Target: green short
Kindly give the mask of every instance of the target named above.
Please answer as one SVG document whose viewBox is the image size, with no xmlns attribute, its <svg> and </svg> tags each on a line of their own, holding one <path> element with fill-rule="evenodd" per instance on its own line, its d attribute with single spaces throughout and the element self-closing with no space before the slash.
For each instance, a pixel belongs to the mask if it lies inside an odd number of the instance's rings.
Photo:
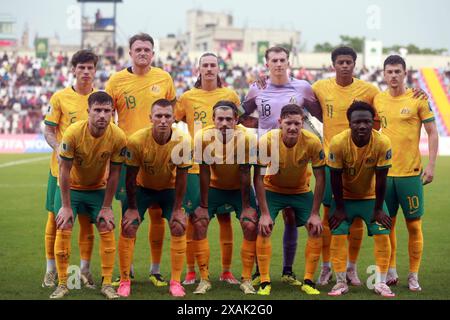
<svg viewBox="0 0 450 320">
<path fill-rule="evenodd" d="M 290 206 L 294 210 L 295 214 L 296 223 L 297 227 L 305 225 L 310 216 L 311 211 L 313 203 L 313 194 L 311 191 L 309 192 L 298 194 L 283 194 L 270 191 L 266 190 L 266 198 L 268 207 L 271 217 L 274 222 L 280 211 Z"/>
<path fill-rule="evenodd" d="M 200 204 L 200 183 L 199 174 L 188 174 L 187 179 L 187 188 L 185 196 L 183 202 L 183 206 L 188 214 L 192 214 L 195 210 Z M 218 214 L 222 214 L 229 213 L 234 210 L 228 205 L 224 205 L 217 209 Z"/>
<path fill-rule="evenodd" d="M 241 190 L 224 190 L 210 187 L 208 193 L 208 211 L 210 219 L 214 217 L 217 214 L 222 214 L 231 212 L 235 211 L 237 217 L 239 220 L 241 213 L 242 209 L 242 205 Z M 256 203 L 253 188 L 250 188 L 250 206 L 256 209 Z M 224 209 L 224 213 L 219 211 L 220 208 Z"/>
<path fill-rule="evenodd" d="M 373 216 L 373 212 L 375 204 L 375 199 L 370 199 L 366 200 L 344 200 L 344 205 L 347 216 L 347 219 L 342 222 L 336 229 L 331 231 L 332 235 L 348 235 L 351 226 L 355 217 L 359 217 L 365 221 L 368 231 L 369 236 L 375 235 L 386 234 L 390 234 L 390 230 L 385 228 L 377 222 L 371 222 Z M 330 210 L 330 217 L 332 217 L 336 209 L 336 204 L 333 198 Z M 386 205 L 384 202 L 383 209 L 387 214 L 388 210 Z"/>
<path fill-rule="evenodd" d="M 70 190 L 71 202 L 71 206 L 73 211 L 74 221 L 77 215 L 78 214 L 85 214 L 89 216 L 92 223 L 96 223 L 98 215 L 102 207 L 105 195 L 105 189 L 101 189 L 99 190 L 92 190 L 86 191 L 74 190 Z M 55 193 L 55 201 L 54 212 L 58 215 L 59 210 L 62 206 L 61 191 L 58 186 Z"/>
<path fill-rule="evenodd" d="M 329 207 L 330 207 L 332 200 L 333 197 L 331 183 L 331 179 L 330 168 L 327 166 L 325 166 L 325 185 L 324 194 L 322 202 L 324 206 Z"/>
<path fill-rule="evenodd" d="M 47 211 L 54 212 L 54 206 L 55 194 L 57 187 L 57 178 L 53 176 L 52 175 L 50 170 L 49 174 L 47 186 L 46 205 L 46 209 Z"/>
<path fill-rule="evenodd" d="M 144 219 L 146 210 L 152 205 L 157 204 L 162 210 L 162 216 L 169 221 L 172 215 L 173 206 L 175 198 L 175 189 L 154 190 L 137 186 L 136 195 L 137 208 L 142 222 Z M 122 212 L 122 217 L 128 208 L 128 201 L 126 198 L 123 203 Z M 138 224 L 137 220 L 133 223 Z"/>
<path fill-rule="evenodd" d="M 387 187 L 385 199 L 391 217 L 396 217 L 400 205 L 406 219 L 413 219 L 420 218 L 424 213 L 424 204 L 423 187 L 420 174 L 419 176 L 405 177 L 387 177 Z"/>
<path fill-rule="evenodd" d="M 126 191 L 126 166 L 124 165 L 122 165 L 120 176 L 118 184 L 115 195 L 116 200 L 118 200 L 122 202 L 122 203 L 126 200 L 127 196 Z"/>
</svg>

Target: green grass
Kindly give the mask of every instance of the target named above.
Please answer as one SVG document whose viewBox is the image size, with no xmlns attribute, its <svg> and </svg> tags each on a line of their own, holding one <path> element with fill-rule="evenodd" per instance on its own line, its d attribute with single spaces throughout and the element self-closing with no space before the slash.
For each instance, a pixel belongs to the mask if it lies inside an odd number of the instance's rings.
<svg viewBox="0 0 450 320">
<path fill-rule="evenodd" d="M 2 286 L 0 293 L 0 299 L 47 299 L 52 290 L 41 288 L 41 282 L 45 271 L 44 230 L 46 221 L 45 199 L 49 160 L 42 161 L 1 168 L 2 164 L 13 161 L 43 156 L 34 154 L 22 155 L 9 155 L 1 154 L 0 159 L 0 282 Z M 450 158 L 442 157 L 438 159 L 434 182 L 425 188 L 426 210 L 423 224 L 425 244 L 420 276 L 423 291 L 419 293 L 409 292 L 406 286 L 406 278 L 408 270 L 407 233 L 402 217 L 398 222 L 398 267 L 401 284 L 393 289 L 397 294 L 396 299 L 450 299 L 450 265 L 447 260 L 450 254 L 448 225 L 450 225 L 450 181 L 448 177 L 450 170 Z M 166 288 L 154 288 L 147 279 L 150 256 L 147 234 L 149 221 L 148 216 L 139 230 L 134 259 L 136 276 L 133 286 L 132 299 L 171 299 Z M 245 299 L 266 300 L 266 297 L 250 296 L 244 297 L 237 286 L 226 285 L 217 281 L 220 270 L 220 253 L 218 241 L 218 224 L 215 220 L 210 223 L 209 236 L 211 251 L 210 268 L 213 288 L 207 295 L 199 297 L 192 294 L 194 286 L 187 286 L 187 299 L 199 300 L 212 299 L 232 300 L 237 299 Z M 272 236 L 273 250 L 271 273 L 273 284 L 270 299 L 312 299 L 316 300 L 330 299 L 326 294 L 332 285 L 324 287 L 320 296 L 310 297 L 292 287 L 288 287 L 280 282 L 282 258 L 282 237 L 283 227 L 282 218 L 279 217 Z M 359 274 L 364 283 L 370 275 L 365 272 L 368 266 L 374 264 L 372 239 L 365 237 L 359 260 Z M 243 237 L 236 219 L 234 225 L 235 240 L 233 262 L 234 275 L 239 277 L 241 268 L 240 257 L 240 245 Z M 304 269 L 304 250 L 306 234 L 304 229 L 299 230 L 299 243 L 294 270 L 300 279 Z M 351 289 L 350 293 L 341 298 L 345 300 L 381 299 L 364 286 Z M 166 227 L 162 266 L 162 273 L 168 278 L 170 273 L 169 238 L 168 228 Z M 69 299 L 103 299 L 98 290 L 72 290 Z M 99 238 L 96 236 L 92 267 L 96 282 L 100 283 L 100 266 L 98 250 Z M 78 264 L 79 255 L 77 246 L 78 224 L 76 224 L 73 238 L 71 264 Z M 119 216 L 119 206 L 115 201 L 114 210 L 118 222 Z M 115 274 L 117 274 L 118 257 L 116 256 Z"/>
</svg>

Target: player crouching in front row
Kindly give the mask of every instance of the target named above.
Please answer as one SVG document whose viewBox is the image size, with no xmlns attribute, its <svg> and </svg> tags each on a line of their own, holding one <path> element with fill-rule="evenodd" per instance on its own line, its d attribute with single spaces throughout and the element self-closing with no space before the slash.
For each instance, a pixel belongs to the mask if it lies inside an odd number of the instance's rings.
<svg viewBox="0 0 450 320">
<path fill-rule="evenodd" d="M 320 294 L 312 280 L 318 265 L 322 244 L 322 224 L 319 213 L 320 205 L 325 186 L 325 155 L 319 138 L 313 134 L 303 129 L 303 120 L 304 114 L 300 106 L 293 104 L 288 104 L 282 108 L 279 121 L 280 129 L 273 129 L 259 139 L 259 165 L 255 167 L 254 183 L 261 212 L 256 247 L 259 269 L 261 276 L 261 285 L 258 291 L 259 295 L 269 295 L 271 290 L 269 270 L 272 250 L 271 243 L 271 235 L 273 224 L 280 210 L 290 207 L 295 213 L 296 226 L 305 226 L 309 234 L 305 251 L 306 262 L 304 280 L 301 290 L 308 294 L 315 295 Z M 316 182 L 314 195 L 309 188 L 310 173 L 308 165 L 311 161 Z M 259 166 L 267 166 L 267 170 L 264 177 Z"/>
<path fill-rule="evenodd" d="M 388 170 L 391 165 L 392 152 L 389 138 L 373 129 L 375 111 L 369 104 L 357 101 L 352 104 L 347 112 L 347 117 L 350 124 L 350 128 L 337 135 L 331 140 L 328 164 L 331 170 L 331 182 L 334 198 L 331 205 L 329 223 L 332 232 L 331 249 L 331 261 L 336 275 L 337 283 L 328 294 L 332 296 L 339 296 L 348 292 L 349 288 L 346 281 L 347 245 L 347 237 L 349 233 L 349 229 L 355 217 L 359 217 L 364 220 L 367 226 L 369 236 L 374 236 L 375 243 L 374 250 L 378 276 L 374 287 L 374 291 L 384 297 L 394 297 L 395 295 L 386 284 L 386 279 L 388 270 L 391 251 L 389 236 L 391 225 L 391 218 L 386 214 L 387 208 L 384 202 Z"/>
<path fill-rule="evenodd" d="M 162 210 L 162 216 L 168 220 L 171 234 L 171 278 L 169 291 L 172 296 L 181 297 L 185 296 L 185 291 L 180 282 L 186 251 L 186 215 L 182 207 L 183 199 L 186 191 L 187 177 L 187 171 L 191 167 L 192 155 L 191 138 L 179 130 L 171 127 L 174 121 L 173 108 L 171 102 L 165 99 L 161 99 L 154 102 L 151 111 L 151 126 L 140 130 L 129 137 L 127 148 L 126 163 L 127 167 L 126 180 L 127 199 L 123 207 L 122 230 L 119 242 L 119 258 L 121 279 L 118 294 L 126 298 L 131 294 L 130 267 L 132 262 L 137 229 L 145 214 L 146 209 L 152 205 L 158 205 Z"/>
<path fill-rule="evenodd" d="M 205 127 L 196 134 L 194 141 L 195 146 L 194 155 L 195 161 L 200 164 L 200 190 L 201 194 L 200 205 L 195 211 L 192 218 L 194 229 L 194 248 L 201 276 L 201 281 L 193 294 L 205 294 L 211 287 L 208 270 L 210 251 L 207 236 L 207 232 L 210 219 L 219 213 L 218 208 L 224 205 L 230 205 L 240 220 L 244 238 L 241 249 L 242 267 L 242 281 L 240 288 L 246 294 L 256 294 L 255 290 L 251 284 L 251 273 L 255 259 L 256 245 L 257 216 L 255 200 L 251 187 L 250 168 L 252 155 L 256 163 L 257 139 L 241 125 L 237 125 L 238 119 L 238 113 L 236 105 L 230 101 L 218 101 L 213 108 L 213 116 L 214 126 Z"/>
<path fill-rule="evenodd" d="M 114 194 L 117 187 L 121 166 L 123 162 L 126 149 L 126 138 L 121 129 L 111 123 L 111 117 L 113 113 L 113 103 L 111 98 L 106 92 L 95 92 L 88 97 L 88 120 L 80 121 L 72 125 L 65 131 L 60 146 L 59 187 L 55 195 L 55 212 L 57 212 L 56 223 L 57 229 L 55 247 L 56 264 L 59 277 L 59 285 L 49 298 L 56 299 L 62 298 L 70 292 L 67 286 L 67 269 L 70 258 L 72 229 L 77 213 L 86 212 L 90 217 L 91 221 L 95 222 L 100 234 L 100 251 L 103 282 L 101 292 L 109 299 L 115 299 L 119 297 L 111 284 L 115 256 L 114 217 L 111 206 Z M 109 169 L 109 176 L 105 177 Z"/>
</svg>

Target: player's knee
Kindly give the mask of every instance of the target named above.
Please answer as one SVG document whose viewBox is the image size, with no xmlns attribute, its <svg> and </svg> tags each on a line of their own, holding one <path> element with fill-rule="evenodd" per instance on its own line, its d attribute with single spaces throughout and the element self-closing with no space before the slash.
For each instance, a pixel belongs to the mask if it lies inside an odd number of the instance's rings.
<svg viewBox="0 0 450 320">
<path fill-rule="evenodd" d="M 243 231 L 244 237 L 247 240 L 253 241 L 256 240 L 257 234 L 257 225 L 252 221 L 244 221 L 240 223 Z"/>
<path fill-rule="evenodd" d="M 196 240 L 200 240 L 206 238 L 207 230 L 209 222 L 209 219 L 205 217 L 202 217 L 194 219 L 193 223 L 194 229 L 194 239 Z"/>
<path fill-rule="evenodd" d="M 114 230 L 114 226 L 108 227 L 108 223 L 103 221 L 99 223 L 98 224 L 98 231 L 101 232 L 108 232 Z"/>
<path fill-rule="evenodd" d="M 198 240 L 206 238 L 207 233 L 207 229 L 208 225 L 206 222 L 198 222 L 194 224 L 195 229 L 194 234 L 194 240 Z"/>
<path fill-rule="evenodd" d="M 154 224 L 164 224 L 164 219 L 162 216 L 162 212 L 160 208 L 153 208 L 153 207 L 148 210 L 151 223 Z"/>
<path fill-rule="evenodd" d="M 173 236 L 179 237 L 185 235 L 186 225 L 181 222 L 177 220 L 173 220 L 169 225 L 171 234 Z"/>
<path fill-rule="evenodd" d="M 291 208 L 287 208 L 283 210 L 283 217 L 285 225 L 296 225 L 295 215 L 295 211 Z"/>
<path fill-rule="evenodd" d="M 408 233 L 412 236 L 421 234 L 422 231 L 421 220 L 420 218 L 416 218 L 418 219 L 413 219 L 407 220 L 407 225 Z"/>
<path fill-rule="evenodd" d="M 72 231 L 73 227 L 73 225 L 66 225 L 64 226 L 58 227 L 57 230 L 66 231 Z"/>
<path fill-rule="evenodd" d="M 126 227 L 122 227 L 122 231 L 121 233 L 123 237 L 128 238 L 135 238 L 137 233 L 138 227 L 138 225 L 131 224 L 133 225 Z"/>
</svg>

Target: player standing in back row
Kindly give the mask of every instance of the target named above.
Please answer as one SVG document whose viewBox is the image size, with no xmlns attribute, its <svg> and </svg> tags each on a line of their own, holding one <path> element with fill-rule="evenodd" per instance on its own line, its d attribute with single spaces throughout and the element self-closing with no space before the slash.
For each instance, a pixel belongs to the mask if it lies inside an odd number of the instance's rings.
<svg viewBox="0 0 450 320">
<path fill-rule="evenodd" d="M 389 212 L 393 222 L 390 238 L 392 250 L 389 268 L 387 285 L 395 285 L 398 281 L 398 276 L 396 270 L 396 238 L 395 227 L 397 211 L 401 205 L 409 235 L 409 265 L 408 286 L 411 291 L 421 291 L 418 279 L 418 273 L 421 261 L 423 249 L 422 221 L 421 217 L 424 213 L 424 205 L 423 186 L 433 181 L 434 171 L 438 149 L 438 134 L 433 113 L 426 100 L 418 100 L 413 98 L 413 92 L 405 88 L 404 82 L 407 74 L 405 60 L 399 56 L 395 55 L 387 58 L 384 63 L 384 70 L 385 80 L 388 85 L 388 90 L 376 96 L 374 105 L 379 115 L 383 133 L 391 139 L 393 153 L 392 166 L 388 174 L 386 200 Z M 429 161 L 425 171 L 422 167 L 419 146 L 422 123 L 428 135 L 428 143 Z"/>
<path fill-rule="evenodd" d="M 241 119 L 248 117 L 256 110 L 258 114 L 258 136 L 261 136 L 268 131 L 279 127 L 278 120 L 280 117 L 282 107 L 288 104 L 294 104 L 311 109 L 319 109 L 318 103 L 310 84 L 306 81 L 294 79 L 288 76 L 289 58 L 289 51 L 282 47 L 271 47 L 265 52 L 266 65 L 269 70 L 269 78 L 267 85 L 264 89 L 259 88 L 256 83 L 251 86 L 243 104 L 243 110 L 244 114 Z M 302 286 L 301 282 L 297 280 L 295 275 L 292 270 L 297 247 L 298 232 L 293 209 L 287 208 L 284 212 L 285 229 L 283 239 L 283 262 L 282 281 L 297 286 Z M 253 277 L 254 278 L 253 285 L 261 283 L 258 270 Z"/>
<path fill-rule="evenodd" d="M 88 97 L 95 90 L 93 86 L 98 58 L 92 51 L 86 50 L 80 50 L 74 54 L 71 61 L 72 69 L 76 79 L 76 83 L 72 86 L 66 88 L 57 92 L 51 97 L 48 111 L 45 117 L 45 131 L 44 133 L 46 140 L 53 150 L 50 166 L 50 170 L 48 183 L 46 207 L 48 211 L 48 218 L 45 233 L 45 246 L 47 261 L 47 268 L 42 287 L 54 287 L 57 276 L 54 251 L 56 234 L 56 228 L 54 204 L 54 199 L 57 186 L 59 145 L 65 131 L 71 124 L 88 118 Z M 90 270 L 90 262 L 93 248 L 94 236 L 93 226 L 89 218 L 84 215 L 80 215 L 78 220 L 80 225 L 79 237 L 78 241 L 81 261 L 80 266 L 81 271 L 80 275 L 82 283 L 87 287 L 92 289 L 96 288 Z"/>
<path fill-rule="evenodd" d="M 118 125 L 125 133 L 128 137 L 140 129 L 147 128 L 150 123 L 150 112 L 152 104 L 159 99 L 166 99 L 175 103 L 176 96 L 173 81 L 170 75 L 166 72 L 159 68 L 153 67 L 151 65 L 154 54 L 154 41 L 152 37 L 147 34 L 142 33 L 132 36 L 129 41 L 130 51 L 129 53 L 132 60 L 132 66 L 125 69 L 113 75 L 106 84 L 106 91 L 112 96 L 118 116 Z M 160 266 L 165 228 L 165 223 L 162 217 L 162 212 L 160 208 L 152 208 L 149 212 L 150 217 L 149 234 L 149 238 L 152 262 L 149 277 L 151 282 L 156 286 L 166 286 L 167 283 L 162 276 L 160 270 Z M 123 202 L 126 198 L 125 183 L 125 168 L 123 168 L 121 174 L 118 190 L 116 194 L 116 198 Z"/>
</svg>

